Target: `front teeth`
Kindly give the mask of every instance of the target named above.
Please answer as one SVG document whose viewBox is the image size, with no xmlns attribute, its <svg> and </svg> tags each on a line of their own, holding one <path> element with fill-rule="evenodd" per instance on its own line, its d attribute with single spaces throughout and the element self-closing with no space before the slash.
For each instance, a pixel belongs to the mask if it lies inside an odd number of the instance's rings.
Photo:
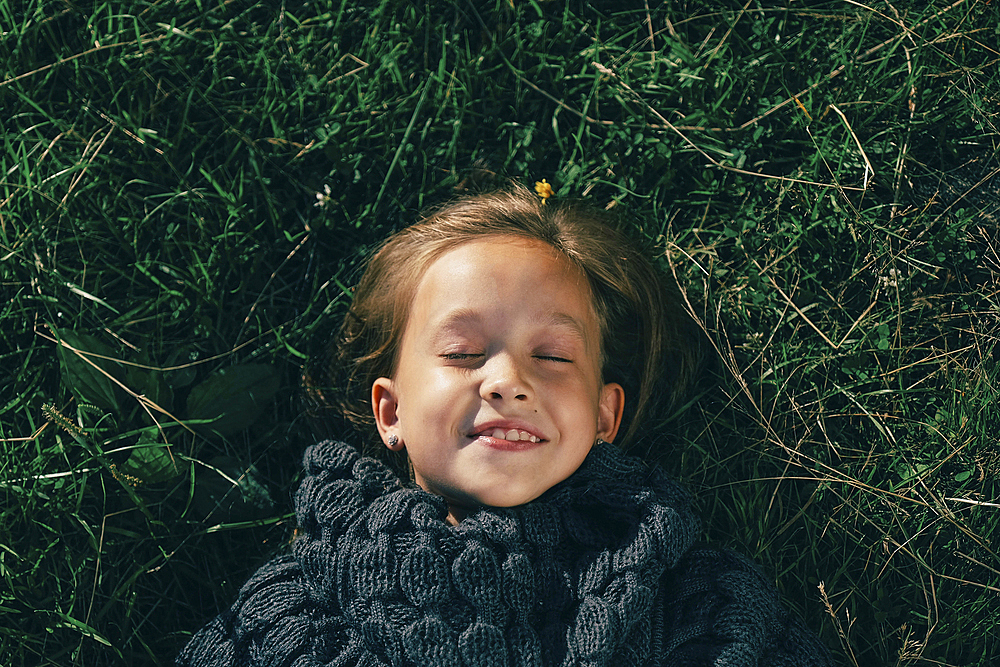
<svg viewBox="0 0 1000 667">
<path fill-rule="evenodd" d="M 539 442 L 539 438 L 526 432 L 513 429 L 508 431 L 497 428 L 492 431 L 488 436 L 498 439 L 502 439 L 510 441 L 522 441 Z"/>
</svg>

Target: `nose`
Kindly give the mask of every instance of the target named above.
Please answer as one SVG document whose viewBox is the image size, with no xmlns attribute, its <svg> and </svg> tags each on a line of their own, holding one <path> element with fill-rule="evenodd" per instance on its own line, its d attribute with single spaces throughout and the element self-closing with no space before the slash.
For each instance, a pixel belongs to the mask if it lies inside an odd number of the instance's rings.
<svg viewBox="0 0 1000 667">
<path fill-rule="evenodd" d="M 509 354 L 497 354 L 484 365 L 485 376 L 481 386 L 481 396 L 486 400 L 509 400 L 526 401 L 530 399 L 533 393 L 529 382 L 516 361 Z"/>
</svg>

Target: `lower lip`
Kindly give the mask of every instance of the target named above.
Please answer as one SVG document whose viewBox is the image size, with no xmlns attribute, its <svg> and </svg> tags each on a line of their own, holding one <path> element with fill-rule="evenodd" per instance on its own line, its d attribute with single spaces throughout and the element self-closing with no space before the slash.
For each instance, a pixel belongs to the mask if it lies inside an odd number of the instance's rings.
<svg viewBox="0 0 1000 667">
<path fill-rule="evenodd" d="M 534 442 L 521 440 L 517 441 L 513 441 L 486 436 L 479 436 L 475 438 L 485 446 L 496 450 L 516 452 L 529 450 L 541 446 L 545 441 Z"/>
</svg>

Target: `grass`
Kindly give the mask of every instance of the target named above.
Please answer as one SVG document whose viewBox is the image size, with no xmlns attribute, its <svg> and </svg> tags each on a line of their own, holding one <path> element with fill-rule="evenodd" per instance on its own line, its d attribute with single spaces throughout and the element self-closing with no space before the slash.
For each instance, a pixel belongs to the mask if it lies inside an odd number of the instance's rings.
<svg viewBox="0 0 1000 667">
<path fill-rule="evenodd" d="M 580 196 L 635 213 L 633 234 L 646 240 L 665 270 L 676 272 L 718 358 L 685 412 L 651 426 L 643 448 L 697 493 L 708 539 L 748 553 L 774 577 L 787 601 L 847 665 L 990 665 L 1000 653 L 1000 454 L 998 443 L 998 130 L 1000 9 L 988 0 L 913 2 L 455 2 L 227 1 L 51 2 L 0 2 L 0 277 L 4 298 L 0 310 L 0 663 L 12 665 L 168 665 L 189 634 L 228 604 L 252 570 L 286 545 L 294 526 L 290 502 L 302 448 L 315 437 L 296 395 L 301 367 L 336 326 L 365 253 L 424 206 L 448 197 L 465 170 L 480 160 L 530 183 L 546 177 L 560 196 Z"/>
</svg>

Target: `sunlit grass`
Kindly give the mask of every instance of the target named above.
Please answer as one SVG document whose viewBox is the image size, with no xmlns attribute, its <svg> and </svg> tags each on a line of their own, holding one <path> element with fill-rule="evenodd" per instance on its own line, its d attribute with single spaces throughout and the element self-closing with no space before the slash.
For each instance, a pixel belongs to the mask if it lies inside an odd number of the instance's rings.
<svg viewBox="0 0 1000 667">
<path fill-rule="evenodd" d="M 296 397 L 303 361 L 321 350 L 342 314 L 364 253 L 423 207 L 449 197 L 467 169 L 476 163 L 620 210 L 665 269 L 678 274 L 715 359 L 683 415 L 652 422 L 640 446 L 696 492 L 709 539 L 748 553 L 776 580 L 786 600 L 848 665 L 990 665 L 1000 649 L 998 350 L 998 11 L 996 3 L 975 0 L 922 3 L 714 3 L 440 2 L 146 2 L 136 3 L 0 3 L 0 337 L 0 664 L 169 664 L 190 633 L 231 602 L 249 572 L 286 546 L 295 522 L 289 515 L 301 451 L 315 436 Z"/>
</svg>

